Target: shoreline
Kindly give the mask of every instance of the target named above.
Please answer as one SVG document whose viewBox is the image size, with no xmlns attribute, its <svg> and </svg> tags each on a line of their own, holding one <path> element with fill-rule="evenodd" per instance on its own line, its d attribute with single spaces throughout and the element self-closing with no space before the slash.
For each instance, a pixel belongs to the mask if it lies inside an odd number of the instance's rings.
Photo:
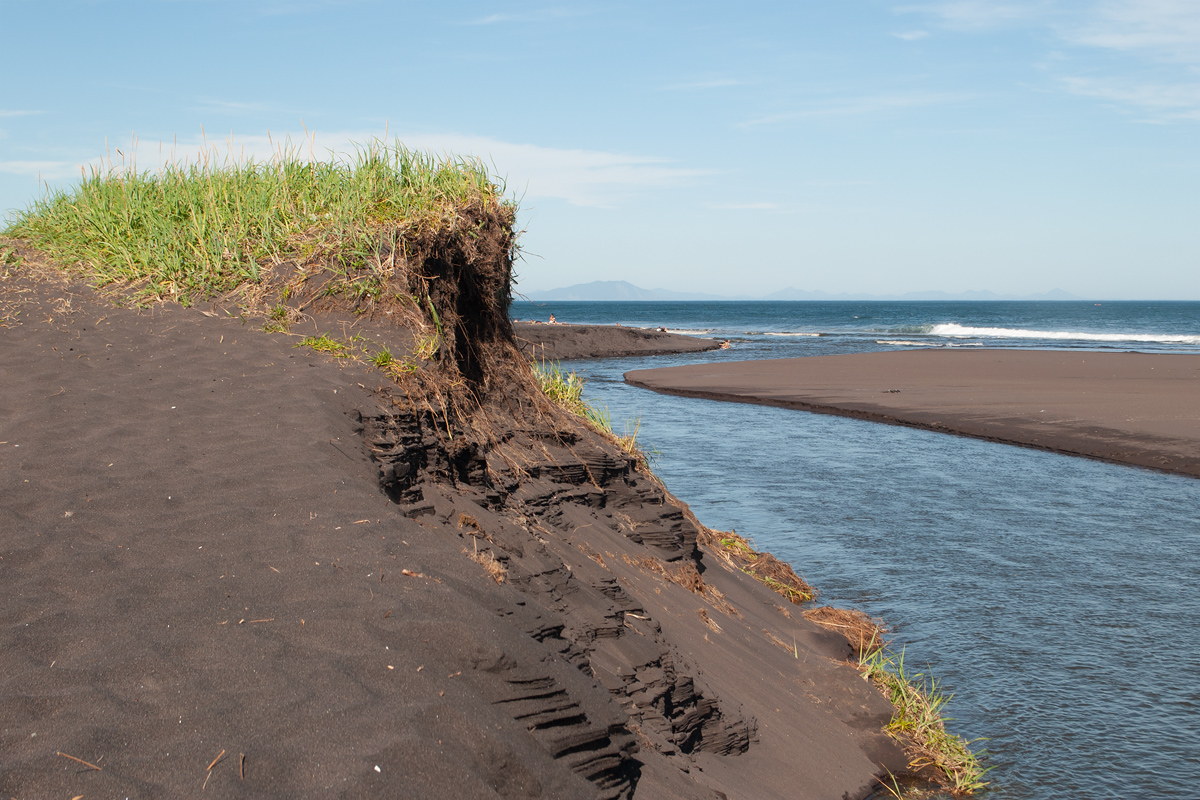
<svg viewBox="0 0 1200 800">
<path fill-rule="evenodd" d="M 513 336 L 519 350 L 532 360 L 547 361 L 677 354 L 715 350 L 723 347 L 720 341 L 656 330 L 612 325 L 558 323 L 542 323 L 513 320 Z"/>
<path fill-rule="evenodd" d="M 919 428 L 1200 478 L 1200 355 L 1017 350 L 937 351 L 917 350 L 696 365 L 631 371 L 624 375 L 628 384 L 664 394 L 774 406 Z"/>
</svg>

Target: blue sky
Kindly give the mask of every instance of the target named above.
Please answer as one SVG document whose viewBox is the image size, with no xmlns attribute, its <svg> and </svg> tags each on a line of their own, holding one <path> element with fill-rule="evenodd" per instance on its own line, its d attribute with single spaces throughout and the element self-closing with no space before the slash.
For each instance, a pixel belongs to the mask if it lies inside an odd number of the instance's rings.
<svg viewBox="0 0 1200 800">
<path fill-rule="evenodd" d="M 927 290 L 1035 293 L 1057 287 L 1084 297 L 1200 299 L 1200 2 L 1193 0 L 877 2 L 867 0 L 769 2 L 511 3 L 360 2 L 355 0 L 185 0 L 142 2 L 0 0 L 0 210 L 24 207 L 39 195 L 39 179 L 66 186 L 84 165 L 130 153 L 134 134 L 139 168 L 154 169 L 162 157 L 194 155 L 202 136 L 239 154 L 268 158 L 272 142 L 288 139 L 323 157 L 385 133 L 416 147 L 483 156 L 521 200 L 525 258 L 518 266 L 519 290 L 545 289 L 593 280 L 627 280 L 643 287 L 753 295 L 784 288 L 885 294 Z"/>
</svg>

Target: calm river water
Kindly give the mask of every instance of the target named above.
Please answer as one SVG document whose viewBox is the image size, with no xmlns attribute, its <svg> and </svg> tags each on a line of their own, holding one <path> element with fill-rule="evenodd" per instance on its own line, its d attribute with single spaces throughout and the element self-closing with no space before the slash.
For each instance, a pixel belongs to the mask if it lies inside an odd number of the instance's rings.
<svg viewBox="0 0 1200 800">
<path fill-rule="evenodd" d="M 1014 304 L 1016 312 L 988 304 L 759 304 L 757 325 L 728 304 L 645 304 L 553 303 L 514 309 L 520 319 L 554 312 L 563 322 L 617 322 L 719 332 L 734 339 L 734 349 L 717 354 L 567 362 L 589 380 L 586 395 L 608 408 L 618 430 L 623 419 L 641 419 L 640 440 L 656 453 L 655 470 L 709 527 L 736 530 L 790 563 L 821 591 L 825 603 L 858 607 L 889 622 L 912 670 L 929 671 L 953 693 L 951 729 L 967 738 L 985 737 L 993 800 L 1076 797 L 1200 797 L 1200 480 L 911 429 L 791 410 L 658 395 L 623 384 L 624 371 L 710 359 L 811 355 L 912 346 L 1059 346 L 1198 351 L 1199 304 L 1171 304 L 1164 315 L 1131 307 L 1102 319 L 1083 304 Z M 1080 335 L 1038 338 L 1039 331 Z"/>
</svg>

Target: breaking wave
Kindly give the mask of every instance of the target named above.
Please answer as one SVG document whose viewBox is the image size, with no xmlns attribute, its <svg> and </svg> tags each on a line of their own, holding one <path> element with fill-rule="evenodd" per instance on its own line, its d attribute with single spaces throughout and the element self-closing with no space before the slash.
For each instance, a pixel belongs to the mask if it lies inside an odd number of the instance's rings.
<svg viewBox="0 0 1200 800">
<path fill-rule="evenodd" d="M 1154 333 L 1133 333 L 1129 332 L 1107 333 L 1068 331 L 1044 331 L 1014 328 L 964 326 L 957 323 L 946 323 L 920 327 L 928 329 L 920 332 L 936 336 L 955 337 L 985 337 L 1015 339 L 1068 340 L 1079 341 L 1116 342 L 1132 342 L 1200 345 L 1200 335 L 1181 335 Z"/>
</svg>

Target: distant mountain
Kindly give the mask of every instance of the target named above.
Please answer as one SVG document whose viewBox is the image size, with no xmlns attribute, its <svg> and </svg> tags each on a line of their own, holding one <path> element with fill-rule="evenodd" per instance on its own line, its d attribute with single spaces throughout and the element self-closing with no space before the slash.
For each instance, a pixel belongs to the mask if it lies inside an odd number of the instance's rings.
<svg viewBox="0 0 1200 800">
<path fill-rule="evenodd" d="M 972 291 L 953 294 L 939 291 L 911 292 L 900 295 L 875 295 L 860 293 L 845 293 L 833 294 L 821 291 L 808 291 L 789 287 L 761 297 L 727 296 L 693 292 L 681 292 L 663 289 L 644 289 L 624 281 L 596 281 L 558 289 L 528 292 L 524 295 L 531 301 L 704 301 L 739 300 L 796 301 L 1066 301 L 1084 299 L 1059 289 L 1032 295 L 1004 295 L 986 291 Z"/>
<path fill-rule="evenodd" d="M 730 298 L 710 294 L 682 292 L 660 289 L 643 289 L 625 281 L 596 281 L 588 283 L 575 285 L 563 288 L 545 291 L 532 291 L 525 294 L 528 299 L 534 301 L 665 301 L 726 300 Z"/>
</svg>

